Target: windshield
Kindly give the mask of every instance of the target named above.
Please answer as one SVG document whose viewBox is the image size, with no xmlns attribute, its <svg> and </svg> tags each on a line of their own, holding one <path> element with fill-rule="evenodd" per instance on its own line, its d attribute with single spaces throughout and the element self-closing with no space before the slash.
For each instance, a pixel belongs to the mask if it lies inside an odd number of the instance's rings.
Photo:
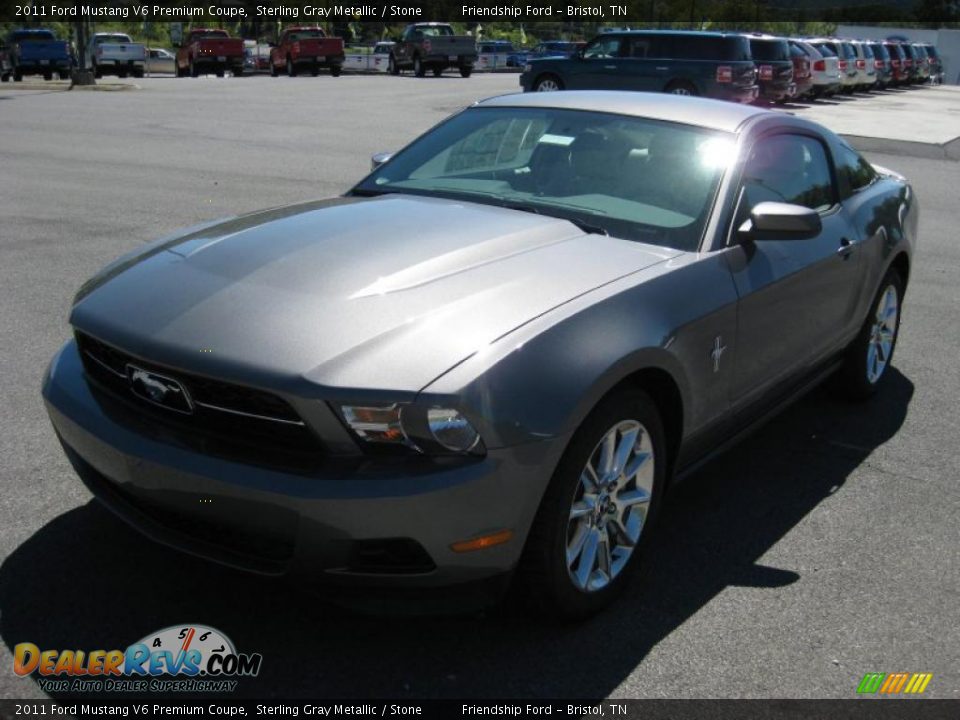
<svg viewBox="0 0 960 720">
<path fill-rule="evenodd" d="M 121 34 L 115 34 L 111 35 L 104 35 L 94 38 L 94 43 L 130 43 L 132 42 L 129 36 Z"/>
<path fill-rule="evenodd" d="M 417 27 L 417 31 L 421 33 L 424 36 L 430 37 L 447 36 L 451 36 L 455 34 L 451 26 L 444 25 L 438 26 L 423 26 Z"/>
<path fill-rule="evenodd" d="M 750 48 L 753 59 L 761 61 L 777 61 L 790 60 L 790 55 L 788 45 L 786 40 L 759 40 L 755 39 L 750 41 Z"/>
<path fill-rule="evenodd" d="M 365 179 L 353 192 L 362 195 L 403 193 L 455 199 L 495 205 L 571 220 L 587 231 L 687 250 L 697 249 L 720 177 L 735 151 L 734 136 L 690 126 L 599 112 L 536 108 L 472 108 L 452 118 L 413 143 Z"/>
<path fill-rule="evenodd" d="M 305 39 L 325 38 L 325 35 L 321 29 L 312 29 L 310 30 L 304 30 L 292 32 L 288 35 L 288 40 L 292 42 Z"/>
</svg>

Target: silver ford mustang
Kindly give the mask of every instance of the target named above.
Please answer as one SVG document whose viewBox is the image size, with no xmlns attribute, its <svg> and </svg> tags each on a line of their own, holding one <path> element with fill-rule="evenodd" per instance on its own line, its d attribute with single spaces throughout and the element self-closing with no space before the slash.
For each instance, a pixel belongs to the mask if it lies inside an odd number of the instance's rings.
<svg viewBox="0 0 960 720">
<path fill-rule="evenodd" d="M 117 514 L 157 541 L 233 566 L 262 573 L 375 586 L 437 586 L 510 580 L 534 606 L 558 616 L 583 617 L 610 602 L 638 564 L 668 486 L 738 436 L 831 374 L 839 391 L 863 399 L 881 386 L 894 350 L 919 219 L 916 198 L 904 178 L 867 162 L 836 135 L 798 117 L 708 100 L 637 93 L 569 92 L 493 98 L 454 115 L 392 157 L 378 156 L 374 171 L 343 197 L 270 210 L 191 229 L 122 257 L 81 287 L 71 313 L 74 336 L 51 361 L 42 389 L 52 423 L 81 479 Z"/>
</svg>

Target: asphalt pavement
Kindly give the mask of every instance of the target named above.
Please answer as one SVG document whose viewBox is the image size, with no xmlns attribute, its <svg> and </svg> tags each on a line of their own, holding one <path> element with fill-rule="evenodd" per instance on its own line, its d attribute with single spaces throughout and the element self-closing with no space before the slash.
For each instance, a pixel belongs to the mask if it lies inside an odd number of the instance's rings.
<svg viewBox="0 0 960 720">
<path fill-rule="evenodd" d="M 42 697 L 33 679 L 14 676 L 11 648 L 22 641 L 59 649 L 121 648 L 160 627 L 201 622 L 226 632 L 241 650 L 265 655 L 261 675 L 241 683 L 239 694 L 261 697 L 853 697 L 864 672 L 933 672 L 926 696 L 960 698 L 960 522 L 960 412 L 960 247 L 956 233 L 960 162 L 916 156 L 908 143 L 868 158 L 909 176 L 921 201 L 920 245 L 907 295 L 893 372 L 882 395 L 863 405 L 845 404 L 819 389 L 679 487 L 668 499 L 658 536 L 637 582 L 616 606 L 588 623 L 566 626 L 543 625 L 503 609 L 458 616 L 390 617 L 351 612 L 286 584 L 254 578 L 153 545 L 102 509 L 77 480 L 49 427 L 39 393 L 43 368 L 69 334 L 66 318 L 73 293 L 88 276 L 114 257 L 168 232 L 200 221 L 342 192 L 367 171 L 372 152 L 396 149 L 450 113 L 479 98 L 516 89 L 515 74 L 433 79 L 377 77 L 146 79 L 127 92 L 58 92 L 56 86 L 0 87 L 0 560 L 0 698 Z M 960 92 L 936 95 L 945 99 L 944 123 L 958 116 Z M 868 116 L 882 97 L 841 102 Z M 830 125 L 830 105 L 815 107 L 816 118 Z M 937 89 L 904 91 L 917 98 Z"/>
</svg>

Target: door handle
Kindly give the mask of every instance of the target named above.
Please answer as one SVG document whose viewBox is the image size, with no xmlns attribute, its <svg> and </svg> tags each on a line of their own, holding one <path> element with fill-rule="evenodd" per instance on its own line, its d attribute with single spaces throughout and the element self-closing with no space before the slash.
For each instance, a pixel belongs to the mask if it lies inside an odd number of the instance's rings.
<svg viewBox="0 0 960 720">
<path fill-rule="evenodd" d="M 611 70 L 616 70 L 618 66 L 614 65 L 606 65 L 605 64 L 604 69 Z"/>
<path fill-rule="evenodd" d="M 853 250 L 855 246 L 849 239 L 844 237 L 840 242 L 840 247 L 836 250 L 837 254 L 844 258 L 845 261 L 849 257 Z"/>
<path fill-rule="evenodd" d="M 659 66 L 655 67 L 656 72 L 657 71 L 665 71 L 669 70 L 669 67 L 665 66 Z"/>
</svg>

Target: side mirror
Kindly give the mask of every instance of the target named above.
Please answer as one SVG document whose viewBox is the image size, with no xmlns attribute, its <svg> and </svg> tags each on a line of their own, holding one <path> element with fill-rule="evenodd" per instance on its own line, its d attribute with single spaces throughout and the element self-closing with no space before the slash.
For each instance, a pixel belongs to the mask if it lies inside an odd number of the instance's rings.
<svg viewBox="0 0 960 720">
<path fill-rule="evenodd" d="M 819 214 L 814 210 L 798 205 L 776 202 L 760 202 L 751 210 L 750 217 L 737 231 L 740 235 L 753 240 L 775 240 L 808 239 L 816 236 L 821 232 L 822 226 Z"/>
<path fill-rule="evenodd" d="M 387 162 L 392 158 L 393 154 L 392 152 L 379 152 L 371 156 L 371 170 L 375 170 Z"/>
</svg>

